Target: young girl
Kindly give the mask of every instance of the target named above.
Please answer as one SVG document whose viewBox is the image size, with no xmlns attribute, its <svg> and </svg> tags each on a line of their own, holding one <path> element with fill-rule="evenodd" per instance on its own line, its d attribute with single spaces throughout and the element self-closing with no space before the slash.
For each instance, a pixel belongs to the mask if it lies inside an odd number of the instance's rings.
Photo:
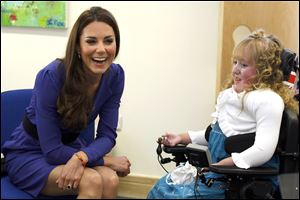
<svg viewBox="0 0 300 200">
<path fill-rule="evenodd" d="M 290 89 L 283 82 L 283 74 L 280 68 L 281 60 L 281 55 L 283 48 L 279 40 L 275 37 L 271 35 L 266 35 L 262 29 L 254 32 L 236 46 L 233 52 L 231 78 L 225 86 L 226 89 L 221 92 L 218 97 L 215 111 L 212 115 L 214 118 L 212 122 L 212 129 L 210 133 L 208 142 L 205 138 L 205 130 L 199 131 L 189 131 L 180 135 L 169 133 L 164 134 L 163 144 L 169 146 L 173 146 L 179 143 L 185 144 L 192 143 L 197 143 L 203 145 L 208 145 L 211 155 L 212 162 L 216 165 L 236 166 L 240 168 L 246 168 L 261 166 L 266 166 L 275 168 L 279 168 L 279 160 L 277 156 L 273 156 L 278 142 L 282 114 L 285 106 L 298 113 L 298 104 L 294 99 Z M 255 141 L 253 145 L 240 153 L 233 153 L 230 155 L 224 150 L 224 141 L 226 137 L 241 134 L 251 133 L 256 131 Z M 200 198 L 224 198 L 225 185 L 221 183 L 214 185 L 210 188 L 199 182 L 198 190 L 200 194 Z M 210 172 L 206 174 L 206 178 L 215 178 L 221 175 Z M 157 197 L 151 190 L 147 198 L 169 198 L 166 196 Z M 271 179 L 274 187 L 278 186 L 276 176 Z M 161 187 L 166 182 L 160 181 L 161 185 L 156 185 L 153 187 Z"/>
</svg>

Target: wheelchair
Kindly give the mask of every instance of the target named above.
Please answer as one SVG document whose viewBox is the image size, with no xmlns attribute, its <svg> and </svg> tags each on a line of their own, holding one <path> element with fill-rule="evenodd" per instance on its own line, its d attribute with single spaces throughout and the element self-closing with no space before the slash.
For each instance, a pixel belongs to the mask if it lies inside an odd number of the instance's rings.
<svg viewBox="0 0 300 200">
<path fill-rule="evenodd" d="M 164 169 L 163 164 L 171 162 L 175 162 L 177 167 L 181 163 L 188 161 L 191 164 L 196 167 L 198 172 L 196 178 L 209 187 L 216 180 L 206 180 L 202 172 L 203 171 L 210 171 L 218 174 L 222 174 L 222 178 L 218 180 L 226 182 L 227 187 L 225 190 L 225 199 L 232 199 L 290 199 L 294 198 L 299 199 L 299 190 L 298 192 L 299 183 L 299 119 L 297 114 L 286 108 L 284 109 L 281 125 L 279 140 L 275 153 L 279 155 L 280 163 L 280 168 L 278 169 L 259 167 L 254 167 L 246 169 L 242 169 L 234 166 L 221 166 L 211 165 L 210 154 L 207 147 L 205 146 L 193 144 L 186 145 L 178 145 L 174 147 L 164 146 L 161 143 L 161 138 L 157 139 L 158 146 L 156 150 L 159 162 Z M 225 150 L 230 154 L 233 152 L 240 152 L 252 146 L 254 142 L 255 133 L 248 134 L 228 137 L 225 141 Z M 279 176 L 280 188 L 274 192 L 271 181 L 261 179 L 260 176 Z M 162 151 L 173 156 L 164 158 L 162 155 Z M 288 182 L 283 179 L 288 179 L 291 177 L 295 180 L 293 185 L 290 178 Z M 207 127 L 206 135 L 210 132 L 210 126 Z M 232 144 L 239 144 L 235 146 Z"/>
</svg>

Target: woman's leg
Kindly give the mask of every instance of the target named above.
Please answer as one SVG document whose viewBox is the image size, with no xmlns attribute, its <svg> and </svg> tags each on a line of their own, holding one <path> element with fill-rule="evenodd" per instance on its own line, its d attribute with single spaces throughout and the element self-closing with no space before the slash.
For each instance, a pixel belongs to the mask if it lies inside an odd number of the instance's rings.
<svg viewBox="0 0 300 200">
<path fill-rule="evenodd" d="M 98 166 L 93 168 L 102 176 L 103 184 L 103 191 L 102 198 L 107 199 L 115 199 L 117 196 L 119 182 L 119 178 L 116 172 L 110 168 L 105 166 Z"/>
<path fill-rule="evenodd" d="M 78 199 L 101 199 L 102 195 L 103 197 L 104 187 L 105 189 L 104 184 L 105 184 L 102 177 L 101 176 L 97 171 L 91 168 L 88 168 L 86 167 L 83 175 L 79 185 Z"/>
<path fill-rule="evenodd" d="M 85 168 L 84 172 L 82 177 L 78 188 L 76 189 L 66 190 L 59 188 L 56 182 L 61 173 L 61 171 L 64 165 L 60 165 L 53 169 L 49 175 L 48 180 L 45 186 L 41 192 L 41 194 L 51 196 L 75 195 L 78 195 L 77 199 L 90 199 L 95 198 L 100 199 L 102 195 L 103 189 L 103 183 L 101 175 L 95 170 L 91 168 Z"/>
</svg>

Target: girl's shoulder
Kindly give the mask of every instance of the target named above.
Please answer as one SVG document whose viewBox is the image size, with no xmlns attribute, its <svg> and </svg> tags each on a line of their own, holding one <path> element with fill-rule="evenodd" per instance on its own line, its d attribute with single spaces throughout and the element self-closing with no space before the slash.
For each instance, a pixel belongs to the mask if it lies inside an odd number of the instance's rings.
<svg viewBox="0 0 300 200">
<path fill-rule="evenodd" d="M 270 89 L 258 89 L 260 90 L 255 90 L 250 92 L 246 94 L 246 101 L 247 101 L 258 106 L 258 105 L 278 107 L 283 107 L 284 105 L 283 98 L 282 100 L 281 96 L 272 90 Z"/>
<path fill-rule="evenodd" d="M 260 97 L 260 99 L 266 99 L 270 98 L 272 99 L 274 98 L 281 99 L 280 95 L 273 91 L 274 90 L 268 89 L 257 89 L 259 90 L 254 90 L 250 92 L 249 91 L 249 95 L 251 95 L 255 97 Z"/>
</svg>

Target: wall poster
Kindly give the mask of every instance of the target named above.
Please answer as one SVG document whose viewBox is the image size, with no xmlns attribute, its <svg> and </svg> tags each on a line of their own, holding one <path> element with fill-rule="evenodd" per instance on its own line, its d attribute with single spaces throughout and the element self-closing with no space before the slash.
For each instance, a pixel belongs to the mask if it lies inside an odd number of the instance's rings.
<svg viewBox="0 0 300 200">
<path fill-rule="evenodd" d="M 16 27 L 28 27 L 51 28 L 55 28 L 62 29 L 66 28 L 66 8 L 65 1 L 1 1 L 1 26 Z"/>
</svg>

